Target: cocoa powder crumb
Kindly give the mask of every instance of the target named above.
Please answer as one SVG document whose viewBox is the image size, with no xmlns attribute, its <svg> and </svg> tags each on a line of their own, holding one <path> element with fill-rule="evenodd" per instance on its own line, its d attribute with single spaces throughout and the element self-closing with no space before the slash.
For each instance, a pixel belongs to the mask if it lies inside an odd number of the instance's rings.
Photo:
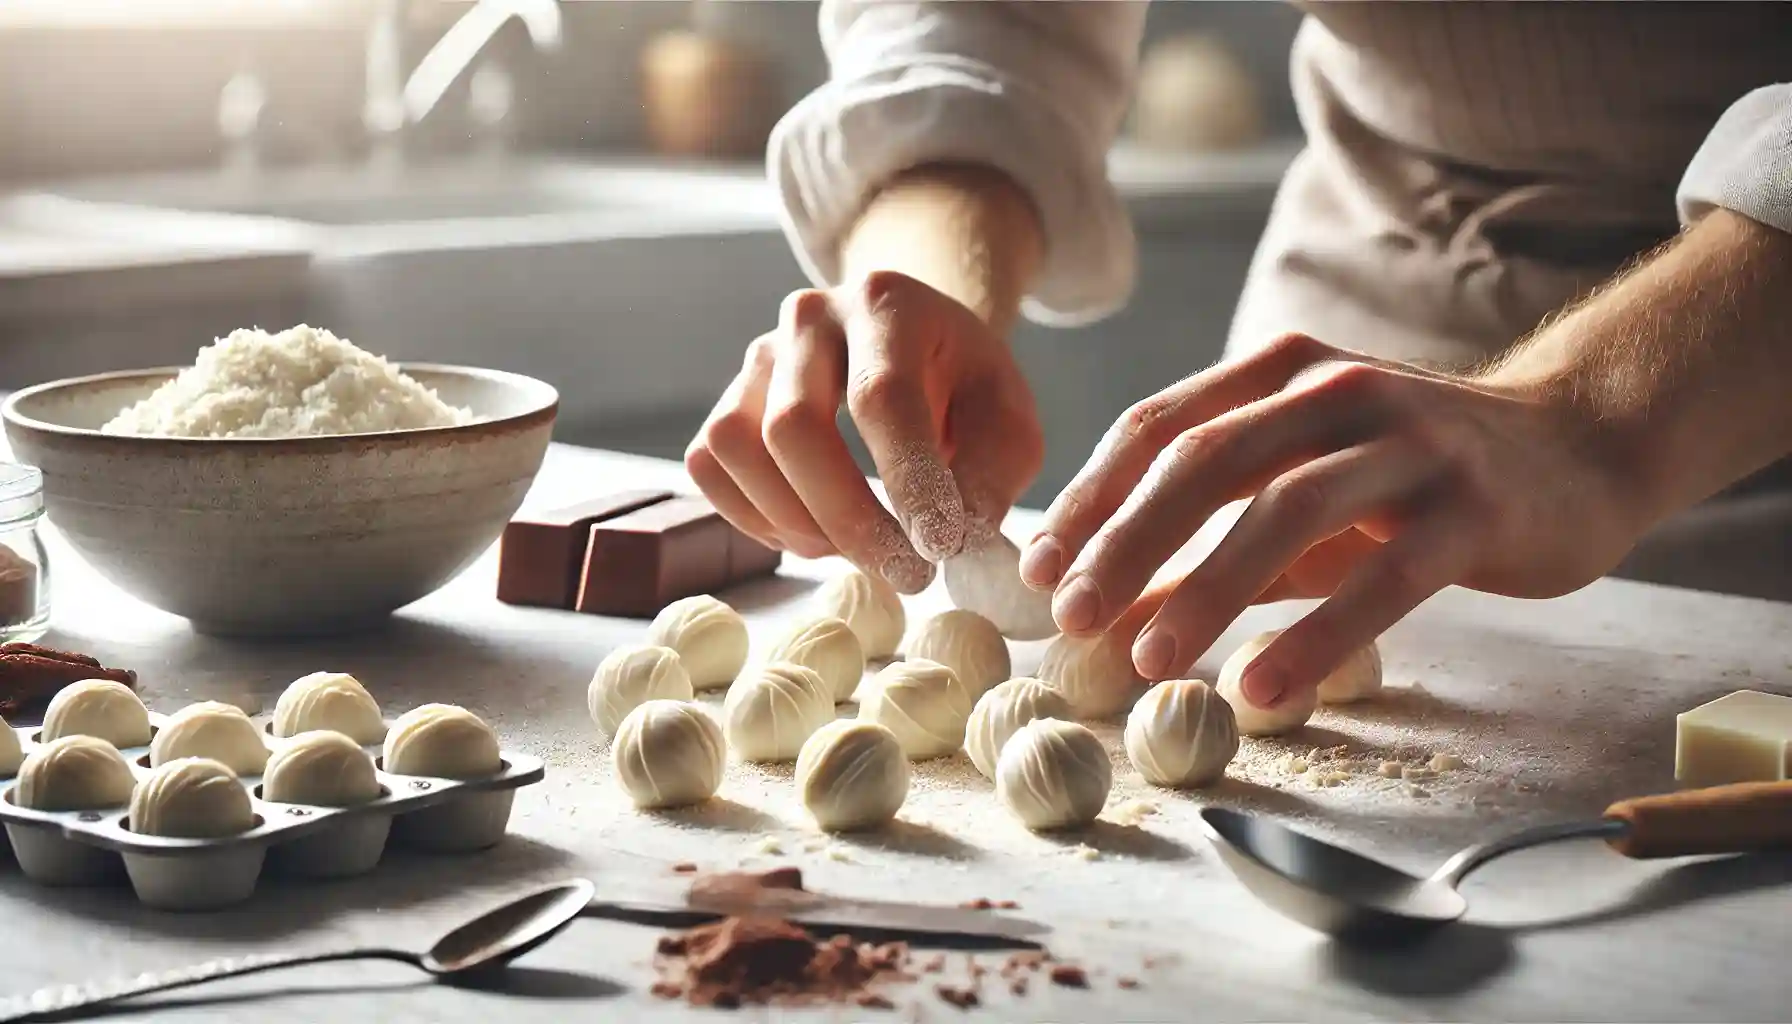
<svg viewBox="0 0 1792 1024">
<path fill-rule="evenodd" d="M 1010 982 L 1009 987 L 1012 994 L 1018 997 L 1027 995 L 1029 987 L 1028 978 L 1024 977 L 1014 977 Z"/>
<path fill-rule="evenodd" d="M 859 993 L 855 1000 L 857 1006 L 867 1009 L 892 1010 L 895 1006 L 894 1002 L 887 997 L 873 992 Z"/>
<path fill-rule="evenodd" d="M 941 1000 L 961 1010 L 977 1007 L 980 1003 L 980 997 L 973 988 L 956 986 L 942 983 L 936 986 L 935 991 Z"/>
<path fill-rule="evenodd" d="M 1018 902 L 1011 900 L 1000 900 L 995 905 L 997 909 L 1011 910 L 1020 908 Z"/>
<path fill-rule="evenodd" d="M 661 958 L 655 965 L 662 975 L 654 991 L 663 998 L 683 998 L 693 1005 L 723 1008 L 776 1003 L 798 1005 L 819 1002 L 851 1002 L 868 993 L 870 986 L 892 972 L 866 951 L 892 953 L 893 948 L 861 946 L 844 934 L 821 943 L 797 925 L 778 919 L 729 918 L 660 938 L 655 946 Z"/>
<path fill-rule="evenodd" d="M 960 904 L 961 909 L 982 910 L 989 910 L 994 908 L 996 904 L 987 898 L 980 897 Z"/>
<path fill-rule="evenodd" d="M 674 983 L 662 980 L 654 983 L 649 990 L 652 995 L 659 998 L 669 1000 L 681 998 L 682 989 Z"/>
<path fill-rule="evenodd" d="M 1053 983 L 1062 987 L 1075 988 L 1088 988 L 1088 979 L 1087 972 L 1082 968 L 1074 965 L 1064 964 L 1059 964 L 1052 967 L 1049 973 L 1049 978 Z"/>
<path fill-rule="evenodd" d="M 1128 976 L 1122 976 L 1116 979 L 1116 984 L 1119 988 L 1129 990 L 1139 989 L 1141 983 L 1135 978 Z"/>
<path fill-rule="evenodd" d="M 924 973 L 931 974 L 936 974 L 941 972 L 945 968 L 946 962 L 946 957 L 942 954 L 934 957 L 921 964 L 919 969 Z"/>
<path fill-rule="evenodd" d="M 672 867 L 673 872 L 679 874 L 693 874 L 699 870 L 698 865 L 692 862 L 680 862 Z"/>
</svg>

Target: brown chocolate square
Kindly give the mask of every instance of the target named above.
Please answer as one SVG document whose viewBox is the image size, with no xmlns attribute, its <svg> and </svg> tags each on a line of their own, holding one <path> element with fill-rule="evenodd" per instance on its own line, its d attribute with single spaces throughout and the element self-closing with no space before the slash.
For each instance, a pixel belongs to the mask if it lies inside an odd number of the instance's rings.
<svg viewBox="0 0 1792 1024">
<path fill-rule="evenodd" d="M 575 609 L 584 613 L 648 619 L 673 600 L 723 589 L 730 583 L 730 549 L 735 530 L 701 497 L 678 497 L 591 526 Z"/>
<path fill-rule="evenodd" d="M 597 523 L 626 515 L 672 498 L 672 493 L 664 490 L 632 490 L 517 518 L 507 525 L 501 538 L 497 598 L 504 603 L 570 609 L 574 606 L 591 527 Z"/>
</svg>

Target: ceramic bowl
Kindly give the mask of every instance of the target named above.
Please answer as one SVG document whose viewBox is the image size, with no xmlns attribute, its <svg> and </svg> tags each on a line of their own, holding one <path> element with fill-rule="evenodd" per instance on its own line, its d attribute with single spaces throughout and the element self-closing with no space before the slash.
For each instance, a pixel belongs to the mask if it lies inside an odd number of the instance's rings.
<svg viewBox="0 0 1792 1024">
<path fill-rule="evenodd" d="M 67 542 L 112 583 L 157 608 L 188 618 L 199 632 L 223 635 L 295 636 L 346 631 L 377 624 L 395 610 L 436 590 L 470 565 L 495 541 L 527 492 L 544 458 L 559 403 L 554 387 L 528 377 L 484 369 L 409 364 L 402 369 L 453 405 L 469 408 L 483 419 L 465 426 L 288 439 L 199 439 L 107 435 L 99 426 L 178 373 L 172 369 L 128 371 L 53 382 L 18 391 L 0 409 L 15 458 L 42 470 L 47 516 Z"/>
</svg>

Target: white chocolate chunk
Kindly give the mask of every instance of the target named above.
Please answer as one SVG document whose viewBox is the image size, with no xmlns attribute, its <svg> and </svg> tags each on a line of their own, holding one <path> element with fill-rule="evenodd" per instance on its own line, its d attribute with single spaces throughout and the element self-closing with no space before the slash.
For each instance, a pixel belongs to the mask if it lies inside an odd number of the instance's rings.
<svg viewBox="0 0 1792 1024">
<path fill-rule="evenodd" d="M 1675 778 L 1686 787 L 1702 787 L 1749 781 L 1777 781 L 1792 779 L 1792 697 L 1745 690 L 1737 691 L 1677 716 Z"/>
</svg>

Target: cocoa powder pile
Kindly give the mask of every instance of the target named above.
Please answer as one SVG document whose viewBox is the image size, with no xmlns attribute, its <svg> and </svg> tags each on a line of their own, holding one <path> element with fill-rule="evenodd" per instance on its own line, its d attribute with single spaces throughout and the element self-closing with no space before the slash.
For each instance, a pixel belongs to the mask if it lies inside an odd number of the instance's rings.
<svg viewBox="0 0 1792 1024">
<path fill-rule="evenodd" d="M 901 942 L 882 945 L 858 944 L 844 934 L 821 942 L 791 922 L 775 919 L 729 918 L 664 937 L 659 941 L 657 965 L 661 975 L 652 992 L 663 998 L 682 998 L 695 1005 L 723 1008 L 767 1004 L 798 1005 L 823 1002 L 852 1002 L 869 1007 L 893 1005 L 872 990 L 878 982 L 908 980 L 902 969 L 909 952 Z"/>
</svg>

